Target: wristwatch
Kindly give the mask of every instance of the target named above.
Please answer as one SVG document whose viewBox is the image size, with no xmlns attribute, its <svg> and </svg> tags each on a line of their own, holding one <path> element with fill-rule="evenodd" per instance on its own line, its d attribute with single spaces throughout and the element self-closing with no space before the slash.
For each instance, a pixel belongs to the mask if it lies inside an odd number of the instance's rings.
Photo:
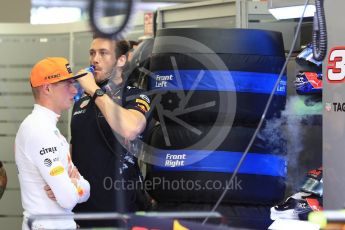
<svg viewBox="0 0 345 230">
<path fill-rule="evenodd" d="M 97 89 L 93 95 L 92 98 L 94 100 L 98 97 L 102 96 L 106 93 L 101 89 Z"/>
</svg>

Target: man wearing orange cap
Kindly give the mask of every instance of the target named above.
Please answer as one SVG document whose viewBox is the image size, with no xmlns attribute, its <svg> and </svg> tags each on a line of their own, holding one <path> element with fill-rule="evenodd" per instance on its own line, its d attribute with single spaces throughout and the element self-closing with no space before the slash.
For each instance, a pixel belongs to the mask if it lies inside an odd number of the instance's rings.
<svg viewBox="0 0 345 230">
<path fill-rule="evenodd" d="M 82 177 L 74 166 L 69 153 L 69 145 L 56 126 L 58 120 L 62 112 L 70 108 L 73 102 L 73 98 L 77 91 L 74 85 L 75 79 L 83 75 L 73 76 L 71 69 L 68 62 L 65 58 L 55 57 L 40 60 L 33 68 L 30 75 L 30 81 L 34 97 L 35 103 L 32 113 L 26 117 L 20 126 L 15 139 L 15 159 L 18 170 L 18 174 L 21 191 L 22 205 L 24 209 L 24 219 L 22 229 L 28 229 L 27 220 L 31 215 L 62 214 L 72 214 L 73 207 L 78 203 L 84 202 L 89 198 L 90 192 L 90 184 Z M 76 224 L 71 216 L 63 219 L 54 219 L 53 215 L 51 219 L 46 219 L 34 221 L 31 229 L 76 229 Z"/>
</svg>

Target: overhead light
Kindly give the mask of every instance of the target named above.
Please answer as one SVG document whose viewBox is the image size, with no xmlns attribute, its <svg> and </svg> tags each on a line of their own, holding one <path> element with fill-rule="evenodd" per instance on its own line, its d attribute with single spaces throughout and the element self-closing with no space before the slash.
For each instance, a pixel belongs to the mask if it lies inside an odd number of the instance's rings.
<svg viewBox="0 0 345 230">
<path fill-rule="evenodd" d="M 41 38 L 38 40 L 42 43 L 44 43 L 48 42 L 48 38 Z"/>
<path fill-rule="evenodd" d="M 306 0 L 269 0 L 268 3 L 268 8 L 270 13 L 278 20 L 284 19 L 299 18 L 301 17 L 304 9 L 305 1 Z M 316 11 L 314 3 L 314 1 L 308 1 L 310 2 L 307 6 L 304 15 L 304 17 L 310 17 L 314 16 L 315 11 Z"/>
</svg>

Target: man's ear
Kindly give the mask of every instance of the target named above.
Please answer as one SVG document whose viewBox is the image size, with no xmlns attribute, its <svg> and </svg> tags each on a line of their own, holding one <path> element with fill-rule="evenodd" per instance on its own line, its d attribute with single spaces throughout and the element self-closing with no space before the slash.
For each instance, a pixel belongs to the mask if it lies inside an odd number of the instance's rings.
<svg viewBox="0 0 345 230">
<path fill-rule="evenodd" d="M 126 55 L 122 55 L 118 58 L 117 62 L 116 67 L 124 67 L 127 61 L 127 56 Z"/>
<path fill-rule="evenodd" d="M 41 86 L 42 90 L 44 94 L 48 94 L 49 93 L 51 89 L 50 88 L 50 84 L 45 84 Z"/>
</svg>

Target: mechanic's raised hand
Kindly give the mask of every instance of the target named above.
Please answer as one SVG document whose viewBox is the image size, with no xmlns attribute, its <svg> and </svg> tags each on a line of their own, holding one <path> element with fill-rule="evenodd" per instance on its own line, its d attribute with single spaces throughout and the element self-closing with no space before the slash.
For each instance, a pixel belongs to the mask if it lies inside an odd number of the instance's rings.
<svg viewBox="0 0 345 230">
<path fill-rule="evenodd" d="M 86 93 L 90 95 L 94 95 L 92 94 L 99 88 L 96 83 L 95 80 L 94 75 L 93 77 L 93 72 L 91 67 L 88 67 L 88 68 L 80 70 L 77 74 L 77 75 L 81 74 L 86 73 L 86 75 L 82 77 L 78 78 L 77 79 L 77 80 Z"/>
</svg>

